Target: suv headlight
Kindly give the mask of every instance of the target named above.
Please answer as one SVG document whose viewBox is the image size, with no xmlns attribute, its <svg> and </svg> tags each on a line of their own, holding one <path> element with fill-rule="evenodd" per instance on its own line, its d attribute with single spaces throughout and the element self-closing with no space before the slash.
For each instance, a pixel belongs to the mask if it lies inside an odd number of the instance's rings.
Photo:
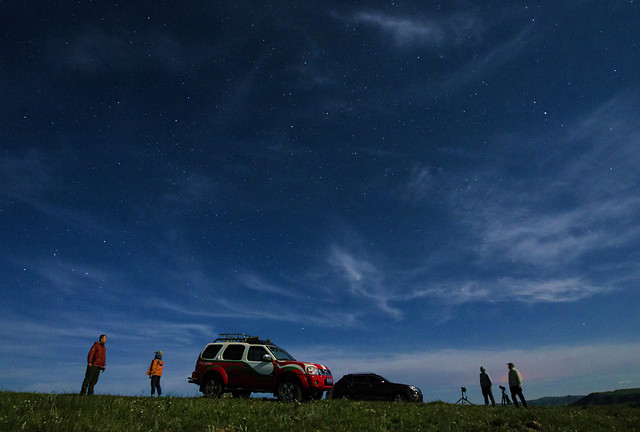
<svg viewBox="0 0 640 432">
<path fill-rule="evenodd" d="M 414 386 L 409 386 L 410 389 L 417 393 L 420 393 L 421 392 L 420 389 Z"/>
<path fill-rule="evenodd" d="M 318 368 L 314 366 L 307 366 L 306 371 L 307 374 L 312 375 L 317 375 L 318 373 Z"/>
</svg>

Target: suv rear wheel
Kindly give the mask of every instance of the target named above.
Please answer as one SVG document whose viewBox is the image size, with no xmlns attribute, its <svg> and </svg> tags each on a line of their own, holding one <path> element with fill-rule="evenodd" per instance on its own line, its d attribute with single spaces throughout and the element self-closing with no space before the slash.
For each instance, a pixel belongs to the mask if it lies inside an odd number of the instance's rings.
<svg viewBox="0 0 640 432">
<path fill-rule="evenodd" d="M 217 398 L 221 396 L 223 392 L 223 387 L 222 383 L 218 377 L 214 376 L 207 380 L 203 387 L 202 391 L 205 397 L 213 398 Z"/>
<path fill-rule="evenodd" d="M 296 401 L 300 402 L 302 399 L 302 390 L 299 384 L 289 377 L 281 382 L 278 386 L 277 396 L 280 401 L 285 402 L 289 402 Z"/>
</svg>

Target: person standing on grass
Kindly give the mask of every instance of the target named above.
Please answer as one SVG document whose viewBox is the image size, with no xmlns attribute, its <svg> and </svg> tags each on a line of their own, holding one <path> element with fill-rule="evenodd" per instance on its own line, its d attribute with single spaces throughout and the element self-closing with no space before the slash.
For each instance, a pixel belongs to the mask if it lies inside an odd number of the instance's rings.
<svg viewBox="0 0 640 432">
<path fill-rule="evenodd" d="M 514 364 L 510 362 L 511 363 L 507 363 L 509 371 L 508 377 L 509 385 L 514 405 L 517 409 L 519 406 L 516 396 L 518 396 L 520 399 L 524 408 L 527 408 L 527 404 L 522 392 L 522 377 L 519 371 L 515 369 Z"/>
<path fill-rule="evenodd" d="M 87 367 L 84 380 L 82 384 L 80 395 L 94 395 L 94 387 L 98 380 L 100 372 L 105 370 L 106 366 L 106 351 L 105 344 L 107 340 L 107 336 L 103 334 L 104 335 L 100 335 L 99 341 L 95 341 L 88 354 L 87 359 L 88 366 Z"/>
<path fill-rule="evenodd" d="M 495 402 L 494 397 L 492 393 L 492 382 L 489 375 L 486 372 L 485 368 L 481 366 L 480 368 L 481 372 L 480 377 L 480 383 L 483 396 L 485 401 L 485 405 L 489 405 L 489 397 L 492 404 L 495 408 Z"/>
<path fill-rule="evenodd" d="M 155 357 L 152 361 L 148 369 L 147 373 L 151 380 L 151 396 L 153 397 L 156 389 L 159 398 L 162 394 L 160 383 L 160 379 L 162 375 L 163 369 L 163 352 L 159 350 L 155 352 Z"/>
</svg>

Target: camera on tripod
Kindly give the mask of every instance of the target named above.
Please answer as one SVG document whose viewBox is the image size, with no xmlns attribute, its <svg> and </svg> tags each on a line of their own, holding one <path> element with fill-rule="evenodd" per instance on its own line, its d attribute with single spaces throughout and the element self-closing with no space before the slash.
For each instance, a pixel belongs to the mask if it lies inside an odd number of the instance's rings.
<svg viewBox="0 0 640 432">
<path fill-rule="evenodd" d="M 505 391 L 506 390 L 505 386 L 500 385 L 499 388 L 501 389 L 502 393 L 502 398 L 501 405 L 511 405 L 511 401 Z"/>
<path fill-rule="evenodd" d="M 466 391 L 467 391 L 466 387 L 461 387 L 461 398 L 455 403 L 458 404 L 458 403 L 464 405 L 465 403 L 470 404 L 472 403 L 467 399 L 466 395 Z"/>
</svg>

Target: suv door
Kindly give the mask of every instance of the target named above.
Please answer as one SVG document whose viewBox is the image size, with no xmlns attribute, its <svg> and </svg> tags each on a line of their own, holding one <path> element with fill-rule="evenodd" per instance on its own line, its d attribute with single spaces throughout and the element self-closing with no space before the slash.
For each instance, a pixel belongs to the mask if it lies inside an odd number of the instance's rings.
<svg viewBox="0 0 640 432">
<path fill-rule="evenodd" d="M 250 376 L 247 379 L 246 387 L 263 389 L 270 392 L 273 388 L 274 380 L 274 368 L 273 359 L 268 351 L 262 345 L 255 345 L 249 347 L 247 354 L 247 362 L 250 368 L 249 372 Z M 263 356 L 268 356 L 272 358 L 270 361 L 265 361 Z"/>
<path fill-rule="evenodd" d="M 243 378 L 244 374 L 242 360 L 246 346 L 241 344 L 228 344 L 225 348 L 222 354 L 222 359 L 227 363 L 224 367 L 228 378 L 228 382 L 227 386 L 232 387 L 236 387 L 242 385 Z M 233 364 L 234 360 L 237 364 Z"/>
</svg>

